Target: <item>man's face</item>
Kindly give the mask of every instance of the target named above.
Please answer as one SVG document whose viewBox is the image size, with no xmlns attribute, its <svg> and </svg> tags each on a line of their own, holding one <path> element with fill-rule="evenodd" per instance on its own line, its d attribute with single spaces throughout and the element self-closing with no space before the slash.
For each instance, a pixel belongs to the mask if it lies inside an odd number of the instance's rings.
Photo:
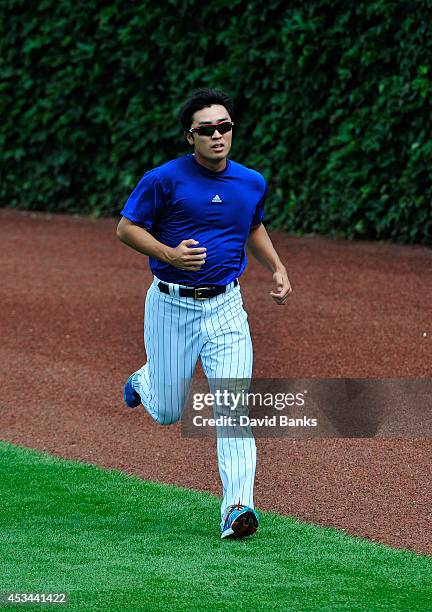
<svg viewBox="0 0 432 612">
<path fill-rule="evenodd" d="M 195 146 L 195 157 L 215 166 L 220 166 L 228 155 L 231 148 L 232 140 L 232 130 L 221 135 L 216 129 L 212 136 L 204 136 L 197 133 L 187 134 L 187 139 L 190 144 Z M 207 124 L 216 124 L 231 121 L 231 117 L 224 106 L 215 104 L 194 113 L 192 120 L 192 128 Z"/>
</svg>

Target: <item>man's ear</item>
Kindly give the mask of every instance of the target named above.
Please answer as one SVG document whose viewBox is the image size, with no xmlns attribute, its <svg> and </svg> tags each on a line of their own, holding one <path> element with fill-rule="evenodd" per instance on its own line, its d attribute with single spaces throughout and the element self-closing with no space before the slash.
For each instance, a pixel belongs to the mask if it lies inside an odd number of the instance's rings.
<svg viewBox="0 0 432 612">
<path fill-rule="evenodd" d="M 194 139 L 192 134 L 187 132 L 184 132 L 186 140 L 187 141 L 189 145 L 193 146 L 194 144 Z"/>
</svg>

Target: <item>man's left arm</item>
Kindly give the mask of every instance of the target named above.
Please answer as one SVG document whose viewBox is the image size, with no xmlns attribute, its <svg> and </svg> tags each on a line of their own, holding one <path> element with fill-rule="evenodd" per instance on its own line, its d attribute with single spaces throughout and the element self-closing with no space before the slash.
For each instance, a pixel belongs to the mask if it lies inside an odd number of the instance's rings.
<svg viewBox="0 0 432 612">
<path fill-rule="evenodd" d="M 262 223 L 251 230 L 247 242 L 247 247 L 255 258 L 265 267 L 273 273 L 273 280 L 275 284 L 275 291 L 270 292 L 271 296 L 277 304 L 284 305 L 292 291 L 291 285 L 287 275 L 287 271 L 280 259 L 263 224 Z"/>
</svg>

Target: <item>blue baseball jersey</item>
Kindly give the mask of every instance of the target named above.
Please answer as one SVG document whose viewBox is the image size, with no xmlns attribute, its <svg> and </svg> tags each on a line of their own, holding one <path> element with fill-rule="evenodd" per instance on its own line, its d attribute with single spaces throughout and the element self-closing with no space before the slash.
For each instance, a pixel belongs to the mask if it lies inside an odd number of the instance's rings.
<svg viewBox="0 0 432 612">
<path fill-rule="evenodd" d="M 145 173 L 125 204 L 121 215 L 145 228 L 160 242 L 171 247 L 177 247 L 182 240 L 193 239 L 200 243 L 194 247 L 206 247 L 206 261 L 199 271 L 182 270 L 151 257 L 149 259 L 151 269 L 154 275 L 163 281 L 198 287 L 208 285 L 226 285 L 241 275 L 247 264 L 245 245 L 251 229 L 261 223 L 264 217 L 264 204 L 267 193 L 266 181 L 261 174 L 229 159 L 225 169 L 220 172 L 209 170 L 197 162 L 193 153 L 168 162 Z"/>
</svg>

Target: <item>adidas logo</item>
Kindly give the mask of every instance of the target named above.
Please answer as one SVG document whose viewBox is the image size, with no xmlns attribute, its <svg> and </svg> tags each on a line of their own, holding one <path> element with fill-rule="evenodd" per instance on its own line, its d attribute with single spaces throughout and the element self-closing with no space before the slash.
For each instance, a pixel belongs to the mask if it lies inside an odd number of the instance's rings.
<svg viewBox="0 0 432 612">
<path fill-rule="evenodd" d="M 220 197 L 218 196 L 220 195 L 216 195 L 212 198 L 211 202 L 214 203 L 221 203 L 222 201 Z"/>
</svg>

